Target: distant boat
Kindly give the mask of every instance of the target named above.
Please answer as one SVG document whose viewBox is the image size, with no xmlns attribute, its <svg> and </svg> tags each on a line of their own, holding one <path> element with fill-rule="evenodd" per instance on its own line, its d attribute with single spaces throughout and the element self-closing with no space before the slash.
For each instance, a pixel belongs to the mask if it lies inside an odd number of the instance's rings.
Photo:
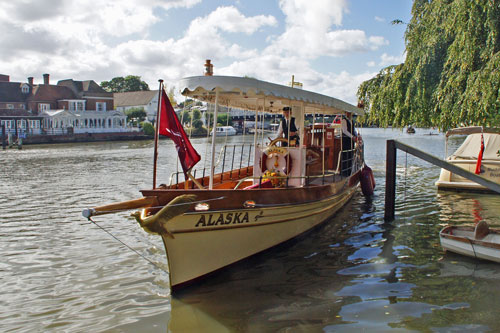
<svg viewBox="0 0 500 333">
<path fill-rule="evenodd" d="M 414 129 L 411 125 L 407 127 L 407 133 L 412 134 L 416 133 L 415 132 L 415 127 Z"/>
<path fill-rule="evenodd" d="M 216 127 L 217 135 L 228 136 L 233 136 L 237 134 L 237 131 L 231 126 L 218 126 L 220 127 Z M 211 131 L 210 135 L 213 135 L 213 129 L 212 132 Z"/>
<path fill-rule="evenodd" d="M 446 133 L 446 161 L 468 171 L 473 173 L 479 168 L 479 175 L 493 182 L 500 183 L 500 128 L 485 128 L 478 126 L 476 127 L 469 127 L 452 129 Z M 489 191 L 487 188 L 442 168 L 439 179 L 435 185 L 440 189 L 479 191 Z M 448 156 L 448 138 L 453 135 L 468 135 L 463 143 L 452 155 Z M 478 158 L 481 147 L 481 141 L 484 141 L 484 151 L 482 152 L 481 161 L 478 166 Z"/>
<path fill-rule="evenodd" d="M 496 229 L 490 229 L 487 223 L 481 220 L 475 227 L 469 226 L 447 226 L 441 230 L 439 235 L 442 248 L 446 251 L 448 251 L 475 258 L 488 260 L 500 263 L 500 231 Z"/>
</svg>

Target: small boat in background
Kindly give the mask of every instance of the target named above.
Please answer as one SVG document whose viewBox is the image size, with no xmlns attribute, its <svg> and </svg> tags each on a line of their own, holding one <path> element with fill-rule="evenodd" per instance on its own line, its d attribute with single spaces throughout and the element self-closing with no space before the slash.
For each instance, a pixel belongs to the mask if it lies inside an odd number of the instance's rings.
<svg viewBox="0 0 500 333">
<path fill-rule="evenodd" d="M 474 127 L 457 128 L 451 130 L 446 133 L 445 153 L 446 157 L 446 161 L 472 173 L 475 173 L 493 182 L 500 183 L 500 128 L 484 128 L 479 125 Z M 439 179 L 436 183 L 437 189 L 443 189 L 461 191 L 489 191 L 487 188 L 442 168 Z M 448 156 L 448 138 L 454 135 L 468 135 L 462 144 L 452 155 Z"/>
<path fill-rule="evenodd" d="M 446 226 L 439 233 L 441 245 L 445 251 L 448 251 L 475 258 L 493 261 L 500 263 L 500 231 L 496 229 L 490 229 L 487 223 L 481 220 L 475 227 L 471 226 Z"/>
<path fill-rule="evenodd" d="M 416 132 L 414 127 L 412 127 L 411 125 L 407 127 L 407 133 L 410 134 L 414 134 Z"/>
<path fill-rule="evenodd" d="M 226 136 L 233 136 L 237 134 L 237 132 L 234 127 L 230 126 L 219 126 L 215 128 L 217 135 Z M 212 136 L 214 132 L 214 130 L 212 130 L 210 134 Z"/>
</svg>

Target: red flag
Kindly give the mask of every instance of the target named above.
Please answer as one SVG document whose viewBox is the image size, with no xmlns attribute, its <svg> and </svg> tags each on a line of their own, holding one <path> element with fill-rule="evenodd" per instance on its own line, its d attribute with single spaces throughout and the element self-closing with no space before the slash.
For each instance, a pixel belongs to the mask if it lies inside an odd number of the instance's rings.
<svg viewBox="0 0 500 333">
<path fill-rule="evenodd" d="M 162 89 L 160 116 L 159 127 L 159 134 L 170 138 L 175 143 L 181 165 L 183 169 L 184 173 L 187 179 L 187 173 L 201 158 L 200 156 L 193 147 L 188 138 L 164 90 Z"/>
<path fill-rule="evenodd" d="M 475 173 L 479 175 L 481 172 L 481 165 L 483 153 L 485 148 L 484 146 L 484 142 L 483 133 L 481 133 L 481 146 L 479 154 L 477 160 L 476 168 Z"/>
</svg>

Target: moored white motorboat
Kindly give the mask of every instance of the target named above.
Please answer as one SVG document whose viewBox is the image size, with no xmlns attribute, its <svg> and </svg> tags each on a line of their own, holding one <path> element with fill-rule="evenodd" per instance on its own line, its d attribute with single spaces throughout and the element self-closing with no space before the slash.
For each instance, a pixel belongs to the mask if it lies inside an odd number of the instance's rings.
<svg viewBox="0 0 500 333">
<path fill-rule="evenodd" d="M 469 127 L 453 129 L 446 133 L 446 161 L 472 173 L 476 173 L 490 181 L 500 183 L 500 128 L 485 128 L 477 126 L 475 127 Z M 490 191 L 486 187 L 453 173 L 445 169 L 441 169 L 439 180 L 435 183 L 439 190 L 473 191 Z M 458 149 L 448 157 L 448 138 L 455 135 L 467 135 L 466 139 Z"/>
<path fill-rule="evenodd" d="M 490 229 L 485 221 L 480 221 L 475 227 L 471 226 L 446 226 L 439 233 L 441 245 L 445 251 L 448 251 L 468 256 L 470 257 L 488 260 L 500 263 L 500 231 L 496 229 Z"/>
<path fill-rule="evenodd" d="M 291 107 L 300 133 L 301 142 L 298 146 L 278 145 L 288 140 L 284 139 L 273 140 L 269 145 L 257 142 L 258 136 L 256 131 L 253 145 L 242 146 L 238 164 L 234 165 L 235 155 L 239 153 L 233 149 L 232 163 L 218 163 L 219 173 L 215 173 L 215 148 L 216 140 L 212 140 L 211 164 L 208 170 L 199 170 L 198 177 L 191 167 L 184 172 L 186 180 L 156 187 L 154 179 L 152 189 L 142 191 L 143 198 L 84 210 L 83 215 L 88 218 L 97 215 L 132 209 L 143 208 L 142 213 L 134 215 L 145 230 L 162 235 L 168 262 L 171 288 L 175 289 L 219 269 L 295 237 L 318 225 L 337 212 L 356 192 L 360 179 L 361 169 L 364 165 L 362 140 L 353 141 L 349 151 L 343 150 L 341 125 L 329 124 L 305 126 L 305 115 L 310 114 L 313 119 L 318 115 L 347 115 L 351 120 L 353 115 L 363 115 L 362 109 L 337 99 L 312 92 L 248 78 L 216 76 L 188 77 L 180 82 L 182 95 L 214 104 L 215 120 L 219 103 L 224 106 L 269 113 L 280 113 L 283 107 Z M 250 150 L 247 166 L 242 164 L 244 148 Z M 180 156 L 185 150 L 177 148 Z M 159 117 L 161 134 L 162 119 Z M 223 168 L 229 164 L 229 171 Z M 169 135 L 173 131 L 167 128 Z"/>
<path fill-rule="evenodd" d="M 215 129 L 216 131 L 218 136 L 233 136 L 237 134 L 237 132 L 234 127 L 230 126 L 219 126 L 217 127 L 211 131 L 210 135 L 213 135 L 214 131 Z"/>
</svg>

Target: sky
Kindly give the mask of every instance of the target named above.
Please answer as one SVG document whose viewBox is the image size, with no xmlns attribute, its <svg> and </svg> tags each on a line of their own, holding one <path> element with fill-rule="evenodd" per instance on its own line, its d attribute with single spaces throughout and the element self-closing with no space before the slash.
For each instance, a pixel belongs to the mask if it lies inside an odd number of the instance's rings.
<svg viewBox="0 0 500 333">
<path fill-rule="evenodd" d="M 412 0 L 156 0 L 0 0 L 0 74 L 9 75 L 12 82 L 26 82 L 28 77 L 34 77 L 34 84 L 43 83 L 43 73 L 49 73 L 51 85 L 62 79 L 105 81 L 119 76 L 136 75 L 149 84 L 150 90 L 158 89 L 158 79 L 163 79 L 167 87 L 178 91 L 177 83 L 182 77 L 203 75 L 205 59 L 211 59 L 214 66 L 214 75 L 247 76 L 279 84 L 287 84 L 293 78 L 302 83 L 304 89 L 321 93 L 355 104 L 357 89 L 360 83 L 374 76 L 384 67 L 404 62 L 405 56 L 404 33 L 406 26 L 390 24 L 395 18 L 409 23 Z"/>
</svg>

